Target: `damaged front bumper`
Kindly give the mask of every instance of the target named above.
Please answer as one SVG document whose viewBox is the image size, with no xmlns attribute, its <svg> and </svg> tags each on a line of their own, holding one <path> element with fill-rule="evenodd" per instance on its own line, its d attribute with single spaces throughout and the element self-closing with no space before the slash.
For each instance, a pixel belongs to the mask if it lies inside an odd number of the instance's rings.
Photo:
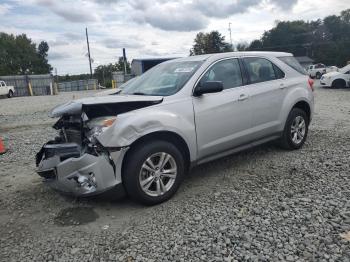
<svg viewBox="0 0 350 262">
<path fill-rule="evenodd" d="M 78 144 L 74 143 L 63 143 L 55 144 L 55 142 L 50 142 L 44 145 L 36 157 L 37 173 L 44 178 L 44 182 L 54 189 L 59 191 L 77 196 L 86 196 L 98 194 L 106 191 L 115 187 L 121 183 L 121 169 L 123 158 L 127 148 L 121 148 L 112 152 L 106 151 L 94 154 L 83 152 Z"/>
</svg>

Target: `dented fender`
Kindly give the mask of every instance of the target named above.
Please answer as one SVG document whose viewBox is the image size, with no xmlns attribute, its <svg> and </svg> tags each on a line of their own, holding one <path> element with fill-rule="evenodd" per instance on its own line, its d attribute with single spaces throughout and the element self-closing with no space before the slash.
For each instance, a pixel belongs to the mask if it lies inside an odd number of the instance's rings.
<svg viewBox="0 0 350 262">
<path fill-rule="evenodd" d="M 192 100 L 190 99 L 171 103 L 164 103 L 152 107 L 134 111 L 119 115 L 114 125 L 109 128 L 97 138 L 104 147 L 114 147 L 116 148 L 129 146 L 138 139 L 144 136 L 155 132 L 166 131 L 175 133 L 184 139 L 189 149 L 191 160 L 195 160 L 197 152 L 196 137 Z"/>
</svg>

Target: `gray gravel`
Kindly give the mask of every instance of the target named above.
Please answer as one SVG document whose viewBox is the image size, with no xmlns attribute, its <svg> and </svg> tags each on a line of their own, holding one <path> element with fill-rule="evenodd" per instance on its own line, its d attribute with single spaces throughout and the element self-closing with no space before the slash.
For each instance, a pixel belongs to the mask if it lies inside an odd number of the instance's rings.
<svg viewBox="0 0 350 262">
<path fill-rule="evenodd" d="M 10 152 L 0 156 L 0 261 L 350 261 L 350 90 L 336 90 L 316 88 L 316 111 L 307 142 L 301 151 L 284 151 L 271 144 L 265 145 L 197 167 L 191 172 L 174 198 L 167 202 L 154 207 L 145 207 L 135 204 L 127 199 L 111 200 L 107 198 L 87 199 L 75 199 L 63 196 L 44 186 L 34 170 L 34 155 L 41 145 L 55 133 L 50 127 L 52 120 L 47 117 L 48 110 L 57 104 L 72 99 L 73 93 L 56 96 L 6 99 L 0 100 L 0 136 L 4 138 Z M 91 93 L 74 93 L 75 97 L 90 95 Z"/>
</svg>

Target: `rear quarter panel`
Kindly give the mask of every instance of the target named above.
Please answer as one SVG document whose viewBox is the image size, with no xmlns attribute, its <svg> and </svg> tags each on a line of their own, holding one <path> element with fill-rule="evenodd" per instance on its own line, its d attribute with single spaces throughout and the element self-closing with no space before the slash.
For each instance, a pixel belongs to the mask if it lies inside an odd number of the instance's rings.
<svg viewBox="0 0 350 262">
<path fill-rule="evenodd" d="M 308 86 L 308 77 L 303 75 L 302 75 L 288 79 L 288 85 L 287 92 L 284 98 L 282 109 L 279 116 L 281 121 L 281 126 L 279 127 L 279 131 L 283 131 L 287 118 L 292 108 L 299 102 L 304 101 L 308 103 L 310 107 L 311 115 L 311 120 L 313 116 L 314 106 L 314 96 L 312 90 Z"/>
</svg>

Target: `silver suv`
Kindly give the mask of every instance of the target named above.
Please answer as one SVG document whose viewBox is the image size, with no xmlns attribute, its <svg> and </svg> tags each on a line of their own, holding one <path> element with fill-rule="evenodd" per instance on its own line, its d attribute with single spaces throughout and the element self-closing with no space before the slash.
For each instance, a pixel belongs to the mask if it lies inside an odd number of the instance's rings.
<svg viewBox="0 0 350 262">
<path fill-rule="evenodd" d="M 261 144 L 271 140 L 279 140 L 283 147 L 289 149 L 299 149 L 305 142 L 313 112 L 314 102 L 312 81 L 305 75 L 305 71 L 291 54 L 278 52 L 234 52 L 189 57 L 167 61 L 153 68 L 124 86 L 120 92 L 114 91 L 109 95 L 76 100 L 57 107 L 51 113 L 52 117 L 60 117 L 54 126 L 59 132 L 55 139 L 45 144 L 37 155 L 36 160 L 39 175 L 45 178 L 45 182 L 57 190 L 80 196 L 86 196 L 101 193 L 110 189 L 125 190 L 130 197 L 137 201 L 150 205 L 159 203 L 168 199 L 176 192 L 186 174 L 193 166 Z"/>
</svg>

